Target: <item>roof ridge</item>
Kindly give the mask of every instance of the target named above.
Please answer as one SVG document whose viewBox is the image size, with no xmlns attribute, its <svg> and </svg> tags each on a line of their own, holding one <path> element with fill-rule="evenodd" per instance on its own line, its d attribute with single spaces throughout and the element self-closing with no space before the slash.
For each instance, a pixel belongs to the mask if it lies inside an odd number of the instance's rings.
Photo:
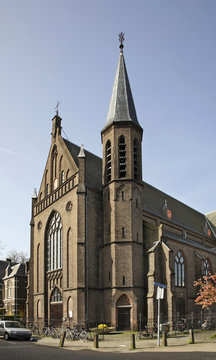
<svg viewBox="0 0 216 360">
<path fill-rule="evenodd" d="M 174 198 L 173 196 L 166 193 L 162 190 L 161 190 L 150 184 L 144 181 L 143 180 L 143 185 L 146 185 L 150 187 L 163 194 L 167 196 L 173 200 L 183 205 L 197 213 L 205 217 L 205 214 L 193 208 L 189 205 L 188 205 L 182 201 L 177 199 L 178 198 Z"/>
</svg>

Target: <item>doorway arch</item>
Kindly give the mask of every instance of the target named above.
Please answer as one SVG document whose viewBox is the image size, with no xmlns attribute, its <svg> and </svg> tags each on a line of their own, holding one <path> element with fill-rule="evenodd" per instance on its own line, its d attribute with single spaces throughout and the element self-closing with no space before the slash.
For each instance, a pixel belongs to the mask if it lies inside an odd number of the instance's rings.
<svg viewBox="0 0 216 360">
<path fill-rule="evenodd" d="M 130 330 L 131 328 L 131 304 L 128 298 L 124 293 L 123 295 L 118 298 L 116 305 L 116 310 L 117 320 L 116 322 L 117 326 L 117 330 Z"/>
</svg>

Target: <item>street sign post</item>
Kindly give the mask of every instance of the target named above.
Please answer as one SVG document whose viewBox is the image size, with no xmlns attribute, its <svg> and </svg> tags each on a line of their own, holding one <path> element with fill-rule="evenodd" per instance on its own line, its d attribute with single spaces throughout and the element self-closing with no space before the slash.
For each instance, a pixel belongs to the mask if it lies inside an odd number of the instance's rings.
<svg viewBox="0 0 216 360">
<path fill-rule="evenodd" d="M 155 282 L 154 281 L 154 285 L 157 286 L 157 293 L 156 298 L 158 301 L 158 316 L 157 333 L 157 346 L 160 346 L 160 299 L 163 299 L 164 297 L 164 289 L 168 286 L 163 284 L 162 284 Z"/>
</svg>

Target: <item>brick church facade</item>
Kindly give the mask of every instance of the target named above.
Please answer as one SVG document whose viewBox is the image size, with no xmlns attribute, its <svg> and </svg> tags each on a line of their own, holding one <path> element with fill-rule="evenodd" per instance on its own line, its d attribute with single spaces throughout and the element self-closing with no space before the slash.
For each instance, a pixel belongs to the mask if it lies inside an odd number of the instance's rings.
<svg viewBox="0 0 216 360">
<path fill-rule="evenodd" d="M 141 149 L 143 129 L 138 121 L 123 54 L 123 45 L 121 45 L 119 58 L 107 120 L 101 132 L 103 151 L 102 159 L 84 149 L 63 138 L 61 132 L 61 119 L 57 113 L 53 119 L 50 150 L 38 194 L 34 192 L 32 199 L 31 234 L 31 248 L 28 278 L 27 319 L 41 326 L 52 323 L 56 325 L 78 323 L 88 326 L 101 322 L 110 324 L 118 329 L 136 329 L 141 325 L 156 321 L 157 307 L 155 282 L 167 285 L 164 298 L 161 302 L 161 313 L 163 320 L 174 324 L 178 317 L 198 313 L 201 309 L 193 303 L 197 293 L 192 283 L 202 275 L 216 271 L 216 229 L 216 213 L 205 215 L 200 213 L 143 181 L 142 174 L 142 154 Z"/>
</svg>

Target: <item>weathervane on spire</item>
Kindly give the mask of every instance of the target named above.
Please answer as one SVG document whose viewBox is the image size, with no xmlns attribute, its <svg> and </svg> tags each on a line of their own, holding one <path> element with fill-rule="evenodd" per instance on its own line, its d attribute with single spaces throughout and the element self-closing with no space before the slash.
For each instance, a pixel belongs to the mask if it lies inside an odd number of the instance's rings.
<svg viewBox="0 0 216 360">
<path fill-rule="evenodd" d="M 61 102 L 59 101 L 58 100 L 55 108 L 56 110 L 56 114 L 58 117 L 58 109 Z"/>
<path fill-rule="evenodd" d="M 123 46 L 124 39 L 125 41 L 124 35 L 126 35 L 122 32 L 120 33 L 119 34 L 119 38 L 120 46 L 119 47 L 121 52 L 123 52 L 124 44 Z"/>
</svg>

